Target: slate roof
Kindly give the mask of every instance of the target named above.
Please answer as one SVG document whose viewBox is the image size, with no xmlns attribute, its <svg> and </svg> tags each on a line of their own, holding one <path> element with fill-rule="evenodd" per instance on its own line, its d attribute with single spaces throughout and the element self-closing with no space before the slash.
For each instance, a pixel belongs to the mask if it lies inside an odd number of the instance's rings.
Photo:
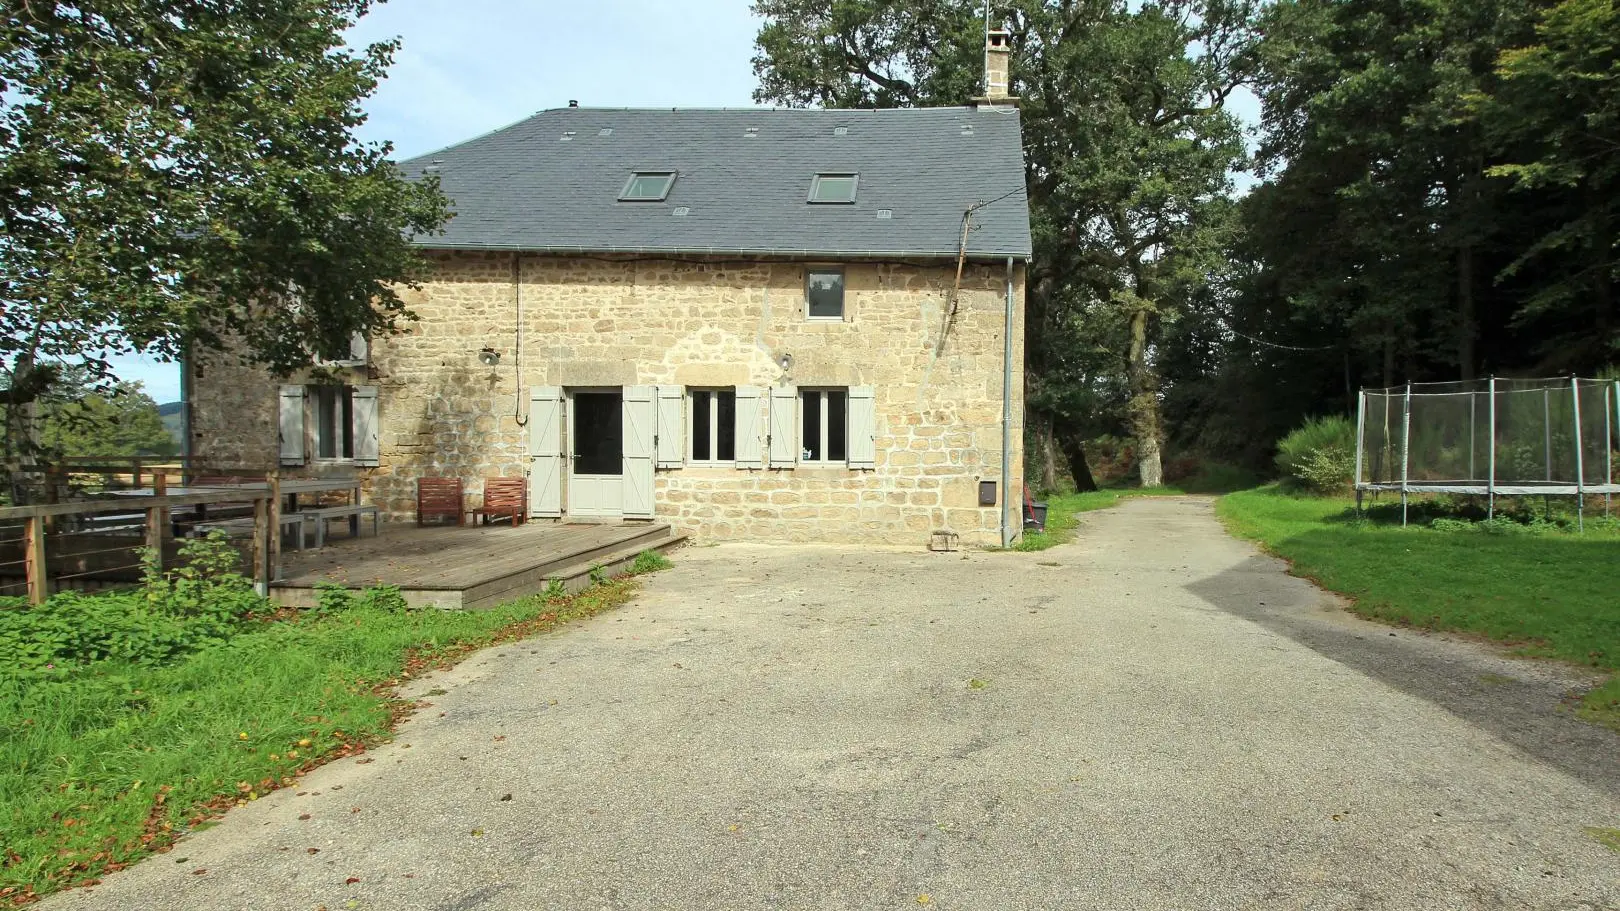
<svg viewBox="0 0 1620 911">
<path fill-rule="evenodd" d="M 965 208 L 988 202 L 974 213 L 967 251 L 975 258 L 1030 258 L 1031 247 L 1019 118 L 1016 108 L 947 108 L 867 110 L 742 109 L 553 109 L 472 140 L 400 163 L 401 170 L 414 178 L 435 167 L 456 214 L 442 235 L 417 240 L 422 247 L 550 252 L 724 254 L 812 257 L 956 257 Z M 674 170 L 679 174 L 665 201 L 618 202 L 629 176 L 635 171 Z M 839 172 L 859 173 L 858 195 L 854 204 L 808 204 L 812 176 Z"/>
</svg>

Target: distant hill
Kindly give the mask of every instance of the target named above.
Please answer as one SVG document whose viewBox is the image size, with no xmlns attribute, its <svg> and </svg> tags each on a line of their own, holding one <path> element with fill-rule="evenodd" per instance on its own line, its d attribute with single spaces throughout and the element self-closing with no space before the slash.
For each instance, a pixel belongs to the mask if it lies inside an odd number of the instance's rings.
<svg viewBox="0 0 1620 911">
<path fill-rule="evenodd" d="M 158 405 L 158 413 L 164 427 L 179 446 L 184 447 L 184 402 L 170 402 Z"/>
</svg>

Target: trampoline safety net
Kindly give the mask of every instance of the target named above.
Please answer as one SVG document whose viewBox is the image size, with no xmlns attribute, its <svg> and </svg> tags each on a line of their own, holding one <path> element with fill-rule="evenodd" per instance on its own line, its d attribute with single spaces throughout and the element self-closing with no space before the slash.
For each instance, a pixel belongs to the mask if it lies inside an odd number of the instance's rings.
<svg viewBox="0 0 1620 911">
<path fill-rule="evenodd" d="M 1578 494 L 1584 492 L 1620 493 L 1620 381 L 1571 378 L 1541 379 L 1491 379 L 1465 382 L 1433 383 L 1363 391 L 1358 416 L 1357 487 L 1363 489 L 1455 490 L 1459 492 Z"/>
</svg>

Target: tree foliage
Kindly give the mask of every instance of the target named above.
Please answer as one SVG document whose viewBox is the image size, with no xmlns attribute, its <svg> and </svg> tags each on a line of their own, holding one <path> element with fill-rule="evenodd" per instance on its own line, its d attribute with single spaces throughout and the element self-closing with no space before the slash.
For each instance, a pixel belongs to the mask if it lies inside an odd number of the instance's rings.
<svg viewBox="0 0 1620 911">
<path fill-rule="evenodd" d="M 39 445 L 48 457 L 150 456 L 171 457 L 179 452 L 179 443 L 163 423 L 157 404 L 138 383 L 118 383 L 108 393 L 99 393 L 82 386 L 65 393 L 61 385 L 40 403 Z"/>
<path fill-rule="evenodd" d="M 1616 176 L 1620 171 L 1620 15 L 1609 0 L 1279 0 L 1267 8 L 1255 84 L 1265 106 L 1260 159 L 1266 179 L 1240 204 L 1241 224 L 1227 262 L 1248 264 L 1227 305 L 1231 334 L 1197 386 L 1189 373 L 1171 391 L 1168 413 L 1188 417 L 1174 433 L 1181 443 L 1258 462 L 1269 444 L 1307 415 L 1353 410 L 1357 387 L 1484 376 L 1597 372 L 1620 355 L 1620 326 L 1614 300 Z"/>
<path fill-rule="evenodd" d="M 350 52 L 343 33 L 370 8 L 371 0 L 24 0 L 0 10 L 0 278 L 0 363 L 12 412 L 47 392 L 65 364 L 85 365 L 94 381 L 109 381 L 108 353 L 143 350 L 174 359 L 191 345 L 215 346 L 228 336 L 241 351 L 281 372 L 308 365 L 314 352 L 341 350 L 355 331 L 385 332 L 407 314 L 395 289 L 418 274 L 408 235 L 435 231 L 446 218 L 447 204 L 434 182 L 407 183 L 387 160 L 387 144 L 361 145 L 352 132 L 364 120 L 358 104 L 375 90 L 397 45 L 388 41 Z"/>
</svg>

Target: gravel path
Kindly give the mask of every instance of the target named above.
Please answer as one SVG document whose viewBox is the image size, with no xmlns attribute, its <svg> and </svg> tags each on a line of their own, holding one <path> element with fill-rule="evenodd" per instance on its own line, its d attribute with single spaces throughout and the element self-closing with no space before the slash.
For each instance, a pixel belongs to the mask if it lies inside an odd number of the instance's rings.
<svg viewBox="0 0 1620 911">
<path fill-rule="evenodd" d="M 1503 659 L 1472 645 L 1363 623 L 1247 545 L 1223 536 L 1203 499 L 1141 499 L 1086 517 L 1077 543 L 1040 554 L 940 555 L 832 548 L 689 548 L 630 605 L 547 637 L 484 652 L 412 690 L 445 690 L 366 765 L 347 760 L 322 769 L 96 888 L 54 897 L 45 909 L 513 909 L 1454 909 L 1620 909 L 1620 856 L 1595 842 L 1586 827 L 1620 827 L 1620 737 L 1572 720 L 1557 707 L 1578 679 L 1546 665 Z"/>
</svg>

